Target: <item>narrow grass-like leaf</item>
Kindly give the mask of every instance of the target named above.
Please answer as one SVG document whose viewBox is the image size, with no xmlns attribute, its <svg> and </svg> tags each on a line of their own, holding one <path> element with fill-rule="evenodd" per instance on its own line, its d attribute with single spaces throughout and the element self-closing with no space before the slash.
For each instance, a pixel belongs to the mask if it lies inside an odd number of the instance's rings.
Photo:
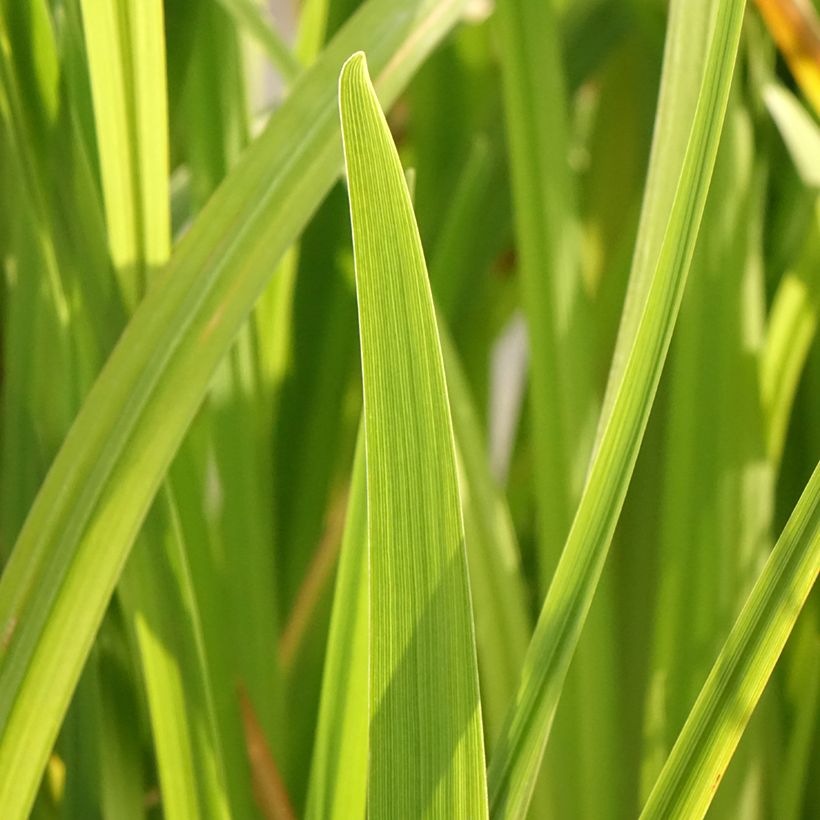
<svg viewBox="0 0 820 820">
<path fill-rule="evenodd" d="M 709 22 L 718 3 L 714 0 L 672 0 L 669 7 L 663 69 L 647 179 L 625 301 L 622 313 L 598 430 L 596 447 L 600 442 L 634 339 L 666 231 L 666 218 L 671 211 L 684 158 L 689 133 L 699 96 L 710 27 Z"/>
<path fill-rule="evenodd" d="M 134 5 L 115 1 L 83 5 L 83 18 L 94 104 L 95 125 L 111 257 L 130 306 L 141 299 L 149 280 L 166 261 L 170 252 L 170 200 L 168 178 L 167 117 L 162 3 L 154 1 Z M 133 622 L 143 668 L 167 818 L 227 817 L 227 804 L 221 748 L 216 727 L 197 602 L 193 592 L 177 507 L 170 484 L 166 482 L 124 574 L 123 601 Z"/>
<path fill-rule="evenodd" d="M 482 817 L 487 811 L 483 740 L 472 618 L 452 428 L 440 348 L 424 258 L 401 165 L 385 119 L 368 76 L 364 54 L 358 52 L 345 63 L 340 79 L 340 107 L 353 232 L 363 372 L 370 565 L 370 766 L 367 804 L 372 817 Z"/>
<path fill-rule="evenodd" d="M 369 589 L 364 437 L 362 427 L 356 449 L 347 504 L 347 511 L 329 633 L 306 813 L 307 820 L 359 820 L 365 816 L 367 788 L 368 734 Z"/>
<path fill-rule="evenodd" d="M 562 77 L 557 24 L 552 2 L 530 3 L 519 0 L 500 0 L 496 15 L 502 44 L 507 128 L 510 142 L 511 168 L 524 309 L 527 316 L 532 363 L 530 376 L 533 450 L 536 463 L 536 499 L 543 587 L 548 584 L 564 542 L 584 476 L 596 410 L 588 358 L 591 337 L 581 277 L 575 198 L 570 170 L 566 93 Z"/>
<path fill-rule="evenodd" d="M 673 206 L 656 269 L 619 387 L 568 539 L 547 596 L 525 663 L 517 698 L 489 770 L 491 810 L 494 817 L 521 817 L 526 810 L 566 673 L 597 584 L 633 470 L 673 330 L 695 244 L 717 150 L 733 72 L 745 2 L 733 0 L 719 7 L 706 65 L 702 89 Z"/>
<path fill-rule="evenodd" d="M 8 818 L 22 817 L 30 806 L 52 742 L 125 559 L 163 475 L 205 393 L 211 375 L 263 287 L 272 268 L 302 228 L 340 169 L 335 81 L 342 58 L 361 46 L 369 48 L 385 100 L 392 100 L 426 54 L 456 22 L 462 1 L 419 0 L 410 7 L 385 0 L 372 0 L 353 17 L 313 67 L 297 81 L 294 91 L 178 246 L 168 266 L 151 287 L 86 400 L 55 461 L 23 528 L 0 584 L 0 801 Z M 304 136 L 295 146 L 291 140 L 295 132 Z"/>
<path fill-rule="evenodd" d="M 305 0 L 300 7 L 300 15 L 295 48 L 298 58 L 308 65 L 314 61 L 326 37 L 328 24 L 330 0 Z"/>
<path fill-rule="evenodd" d="M 206 607 L 211 650 L 209 657 L 216 696 L 216 710 L 225 742 L 224 753 L 234 812 L 240 816 L 254 809 L 249 805 L 236 805 L 237 800 L 247 800 L 246 748 L 252 739 L 236 737 L 232 730 L 240 718 L 236 690 L 241 685 L 246 703 L 241 714 L 253 712 L 255 734 L 262 733 L 276 756 L 281 755 L 286 728 L 282 718 L 282 689 L 276 653 L 270 649 L 278 639 L 277 558 L 273 534 L 270 402 L 263 400 L 256 352 L 261 346 L 256 337 L 254 323 L 245 323 L 211 382 L 207 412 L 203 414 L 203 426 L 208 432 L 208 449 L 221 502 L 209 512 L 211 549 L 199 549 L 194 576 L 204 602 L 212 598 L 204 590 L 220 588 L 222 605 L 217 612 L 212 604 Z M 206 3 L 192 10 L 195 29 L 189 72 L 190 84 L 182 96 L 186 114 L 184 133 L 180 135 L 179 148 L 187 158 L 197 198 L 203 205 L 237 162 L 249 142 L 249 131 L 244 62 L 239 33 L 231 18 L 216 4 Z M 213 58 L 214 49 L 222 56 L 218 63 Z M 223 562 L 222 555 L 231 555 L 231 561 Z M 236 642 L 236 634 L 247 636 Z"/>
<path fill-rule="evenodd" d="M 202 632 L 175 501 L 169 487 L 164 486 L 159 496 L 141 536 L 134 548 L 122 580 L 120 591 L 136 633 L 151 718 L 165 817 L 181 819 L 190 817 L 224 819 L 230 817 L 220 742 L 218 738 L 210 683 L 205 662 Z"/>
<path fill-rule="evenodd" d="M 491 744 L 510 704 L 531 632 L 514 533 L 505 501 L 493 483 L 476 413 L 462 368 L 440 316 L 439 329 L 457 448 L 471 587 L 475 604 L 476 638 L 485 736 Z M 335 592 L 310 785 L 307 816 L 314 818 L 364 817 L 367 761 L 367 596 L 366 511 L 363 439 L 356 452 L 348 501 L 347 517 Z"/>
<path fill-rule="evenodd" d="M 506 503 L 493 481 L 477 415 L 463 370 L 443 321 L 438 321 L 459 463 L 467 545 L 467 553 L 474 607 L 481 687 L 482 712 L 485 723 L 485 734 L 491 744 L 500 731 L 503 719 L 511 702 L 532 629 L 520 569 L 518 547 Z"/>
<path fill-rule="evenodd" d="M 761 388 L 764 407 L 767 414 L 769 455 L 776 466 L 781 459 L 792 408 L 802 372 L 816 334 L 820 309 L 820 200 L 815 206 L 815 223 L 811 228 L 803 250 L 793 269 L 786 271 L 777 289 L 770 313 L 766 341 L 761 364 Z"/>
<path fill-rule="evenodd" d="M 485 741 L 490 755 L 503 726 L 503 721 L 513 701 L 520 672 L 532 632 L 532 623 L 516 536 L 507 502 L 491 474 L 490 461 L 484 445 L 479 417 L 461 364 L 443 318 L 439 314 L 439 329 L 448 387 L 458 461 L 474 616 Z M 555 794 L 547 792 L 547 780 L 542 778 L 534 790 L 532 801 L 533 816 L 539 817 L 549 811 Z"/>
<path fill-rule="evenodd" d="M 170 247 L 170 199 L 168 193 L 168 139 L 165 74 L 163 13 L 161 0 L 147 0 L 136 4 L 118 0 L 99 2 L 82 1 L 83 17 L 93 98 L 110 253 L 127 307 L 133 310 L 147 285 L 147 273 L 165 265 Z"/>
<path fill-rule="evenodd" d="M 820 570 L 820 467 L 819 463 L 732 630 L 640 815 L 645 820 L 676 818 L 700 818 L 705 815 L 728 763 Z"/>
</svg>

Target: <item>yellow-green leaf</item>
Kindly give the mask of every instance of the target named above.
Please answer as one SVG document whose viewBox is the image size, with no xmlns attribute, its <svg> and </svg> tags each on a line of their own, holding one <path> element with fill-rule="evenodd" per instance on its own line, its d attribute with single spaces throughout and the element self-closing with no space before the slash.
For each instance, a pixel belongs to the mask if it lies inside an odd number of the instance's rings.
<svg viewBox="0 0 820 820">
<path fill-rule="evenodd" d="M 340 80 L 340 106 L 353 233 L 363 375 L 370 568 L 370 756 L 368 804 L 371 817 L 483 817 L 487 812 L 483 741 L 473 627 L 452 427 L 440 347 L 425 262 L 403 171 L 387 124 L 369 78 L 364 55 L 358 52 L 345 63 Z"/>
</svg>

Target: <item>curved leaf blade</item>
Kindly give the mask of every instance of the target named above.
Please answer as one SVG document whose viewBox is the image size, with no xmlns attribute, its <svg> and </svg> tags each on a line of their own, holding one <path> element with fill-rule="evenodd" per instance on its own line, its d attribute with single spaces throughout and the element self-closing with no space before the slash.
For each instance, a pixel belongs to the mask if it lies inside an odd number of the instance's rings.
<svg viewBox="0 0 820 820">
<path fill-rule="evenodd" d="M 401 163 L 367 71 L 363 52 L 348 59 L 340 76 L 340 108 L 353 233 L 363 375 L 370 568 L 370 766 L 367 803 L 372 817 L 479 817 L 487 815 L 483 741 L 476 658 L 454 444 L 441 351 L 422 248 Z"/>
</svg>

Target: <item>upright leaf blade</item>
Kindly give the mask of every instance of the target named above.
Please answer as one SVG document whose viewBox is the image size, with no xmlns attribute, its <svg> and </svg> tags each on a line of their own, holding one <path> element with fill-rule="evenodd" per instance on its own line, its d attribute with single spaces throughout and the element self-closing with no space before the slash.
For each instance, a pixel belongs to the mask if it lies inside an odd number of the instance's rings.
<svg viewBox="0 0 820 820">
<path fill-rule="evenodd" d="M 367 527 L 364 438 L 361 428 L 355 453 L 328 640 L 306 812 L 308 820 L 359 820 L 365 817 L 367 787 L 368 729 L 368 654 L 369 616 Z"/>
<path fill-rule="evenodd" d="M 540 590 L 546 590 L 554 572 L 581 493 L 594 435 L 599 402 L 594 383 L 594 327 L 582 274 L 575 183 L 570 166 L 570 128 L 555 1 L 501 0 L 497 7 L 505 111 L 522 299 L 530 351 L 529 402 Z M 575 810 L 601 820 L 613 819 L 618 781 L 616 727 L 607 696 L 617 685 L 608 651 L 615 617 L 608 595 L 599 596 L 596 612 L 578 649 L 556 724 L 556 746 L 548 755 L 545 773 L 551 778 L 555 813 L 563 815 Z M 596 736 L 595 742 L 584 744 L 584 737 Z"/>
<path fill-rule="evenodd" d="M 503 58 L 502 62 L 507 126 L 524 310 L 528 321 L 528 336 L 532 359 L 530 382 L 535 491 L 543 588 L 548 585 L 570 525 L 585 472 L 597 408 L 591 382 L 589 317 L 581 277 L 575 198 L 570 170 L 566 95 L 562 76 L 556 16 L 553 1 L 532 3 L 522 0 L 502 0 L 498 5 L 497 16 Z"/>
<path fill-rule="evenodd" d="M 168 151 L 164 40 L 162 3 L 152 0 L 134 4 L 115 0 L 94 3 L 82 0 L 83 24 L 86 38 L 101 169 L 101 176 L 111 258 L 118 275 L 126 304 L 132 310 L 144 293 L 149 269 L 157 270 L 166 263 L 170 245 L 170 204 L 168 192 Z"/>
<path fill-rule="evenodd" d="M 773 476 L 766 459 L 763 414 L 761 410 L 758 356 L 763 343 L 764 307 L 760 238 L 763 202 L 760 167 L 756 160 L 750 119 L 737 86 L 729 107 L 702 225 L 665 377 L 669 397 L 663 434 L 666 457 L 661 476 L 658 541 L 652 546 L 657 556 L 659 577 L 652 654 L 644 724 L 645 745 L 641 799 L 645 800 L 682 725 L 714 657 L 772 545 Z M 759 760 L 760 748 L 751 748 L 738 762 L 732 788 L 724 789 L 723 801 L 736 807 L 742 787 Z"/>
<path fill-rule="evenodd" d="M 358 52 L 345 64 L 340 79 L 340 107 L 354 241 L 364 389 L 369 543 L 370 547 L 371 699 L 369 810 L 373 817 L 482 817 L 487 813 L 483 741 L 472 618 L 452 428 L 439 340 L 422 248 L 398 154 L 367 73 L 364 54 Z"/>
</svg>

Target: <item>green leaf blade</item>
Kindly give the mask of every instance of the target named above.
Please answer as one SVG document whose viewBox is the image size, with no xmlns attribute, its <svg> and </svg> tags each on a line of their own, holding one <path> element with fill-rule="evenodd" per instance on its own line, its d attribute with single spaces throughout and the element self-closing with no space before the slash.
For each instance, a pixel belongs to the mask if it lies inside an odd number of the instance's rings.
<svg viewBox="0 0 820 820">
<path fill-rule="evenodd" d="M 641 818 L 699 818 L 705 815 L 730 759 L 820 570 L 820 469 L 818 465 L 733 628 L 644 807 Z"/>
<path fill-rule="evenodd" d="M 360 430 L 355 453 L 328 640 L 306 812 L 307 820 L 358 820 L 366 815 L 369 705 L 368 692 L 369 613 L 366 484 L 363 428 Z"/>
<path fill-rule="evenodd" d="M 148 273 L 166 264 L 170 246 L 170 203 L 168 193 L 168 143 L 163 16 L 163 4 L 154 0 L 134 5 L 111 0 L 101 3 L 82 1 L 83 24 L 87 46 L 110 253 L 126 303 L 131 309 L 139 302 L 148 281 Z"/>
<path fill-rule="evenodd" d="M 371 702 L 369 810 L 373 817 L 487 816 L 483 742 L 472 618 L 453 438 L 441 352 L 421 244 L 399 158 L 367 73 L 364 55 L 359 52 L 346 63 L 340 79 L 340 106 L 354 240 L 364 388 L 369 542 L 371 553 Z"/>
</svg>

